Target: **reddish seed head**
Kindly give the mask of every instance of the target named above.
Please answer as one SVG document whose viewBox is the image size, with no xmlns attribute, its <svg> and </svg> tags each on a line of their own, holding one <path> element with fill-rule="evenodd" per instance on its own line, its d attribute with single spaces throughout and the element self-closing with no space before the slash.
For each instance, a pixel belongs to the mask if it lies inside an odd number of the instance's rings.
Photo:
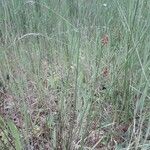
<svg viewBox="0 0 150 150">
<path fill-rule="evenodd" d="M 103 77 L 107 77 L 109 73 L 108 67 L 104 67 L 102 71 L 102 73 Z"/>
<path fill-rule="evenodd" d="M 106 33 L 105 36 L 104 34 L 101 40 L 102 45 L 107 45 L 109 41 L 109 37 Z"/>
</svg>

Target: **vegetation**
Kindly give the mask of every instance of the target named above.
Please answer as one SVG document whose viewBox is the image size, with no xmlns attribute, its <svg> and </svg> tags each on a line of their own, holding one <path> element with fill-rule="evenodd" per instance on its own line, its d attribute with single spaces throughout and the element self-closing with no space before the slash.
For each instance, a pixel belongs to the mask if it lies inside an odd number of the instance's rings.
<svg viewBox="0 0 150 150">
<path fill-rule="evenodd" d="M 1 0 L 0 3 L 0 105 L 0 149 L 3 150 L 47 150 L 114 150 L 150 150 L 150 10 L 150 0 L 41 0 Z"/>
</svg>

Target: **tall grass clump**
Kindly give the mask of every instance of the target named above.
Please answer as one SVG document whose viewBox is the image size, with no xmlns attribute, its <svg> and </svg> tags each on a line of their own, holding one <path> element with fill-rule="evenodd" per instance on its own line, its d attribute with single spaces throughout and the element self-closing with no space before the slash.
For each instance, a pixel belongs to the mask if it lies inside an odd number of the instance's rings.
<svg viewBox="0 0 150 150">
<path fill-rule="evenodd" d="M 47 149 L 62 150 L 86 149 L 97 150 L 101 149 L 136 150 L 150 150 L 150 67 L 150 11 L 149 13 L 150 4 L 149 0 L 100 0 L 93 1 L 89 0 L 30 0 L 1 0 L 0 3 L 0 105 L 0 149 L 33 150 Z"/>
</svg>

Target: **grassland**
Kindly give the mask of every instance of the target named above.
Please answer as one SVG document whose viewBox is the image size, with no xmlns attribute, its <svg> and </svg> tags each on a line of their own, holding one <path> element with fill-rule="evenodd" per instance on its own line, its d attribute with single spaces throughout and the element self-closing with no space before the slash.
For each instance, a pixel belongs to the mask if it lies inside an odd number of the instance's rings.
<svg viewBox="0 0 150 150">
<path fill-rule="evenodd" d="M 0 3 L 0 150 L 104 150 L 150 150 L 150 10 L 150 0 L 41 0 L 1 0 Z"/>
</svg>

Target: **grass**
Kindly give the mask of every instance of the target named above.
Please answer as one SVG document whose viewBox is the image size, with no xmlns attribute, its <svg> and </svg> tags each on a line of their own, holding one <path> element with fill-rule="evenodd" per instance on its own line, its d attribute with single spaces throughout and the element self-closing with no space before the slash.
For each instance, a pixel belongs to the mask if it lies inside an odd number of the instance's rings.
<svg viewBox="0 0 150 150">
<path fill-rule="evenodd" d="M 1 45 L 0 50 L 0 149 L 12 149 L 19 150 L 24 149 L 31 150 L 29 149 L 39 150 L 43 149 L 52 150 L 71 150 L 75 149 L 84 150 L 150 150 L 150 145 L 150 67 L 150 46 L 149 42 L 150 38 L 150 11 L 149 13 L 150 3 L 148 0 L 100 0 L 91 1 L 89 0 L 49 0 L 38 0 L 32 1 L 14 0 L 10 1 L 4 0 L 0 0 L 0 41 Z"/>
</svg>

